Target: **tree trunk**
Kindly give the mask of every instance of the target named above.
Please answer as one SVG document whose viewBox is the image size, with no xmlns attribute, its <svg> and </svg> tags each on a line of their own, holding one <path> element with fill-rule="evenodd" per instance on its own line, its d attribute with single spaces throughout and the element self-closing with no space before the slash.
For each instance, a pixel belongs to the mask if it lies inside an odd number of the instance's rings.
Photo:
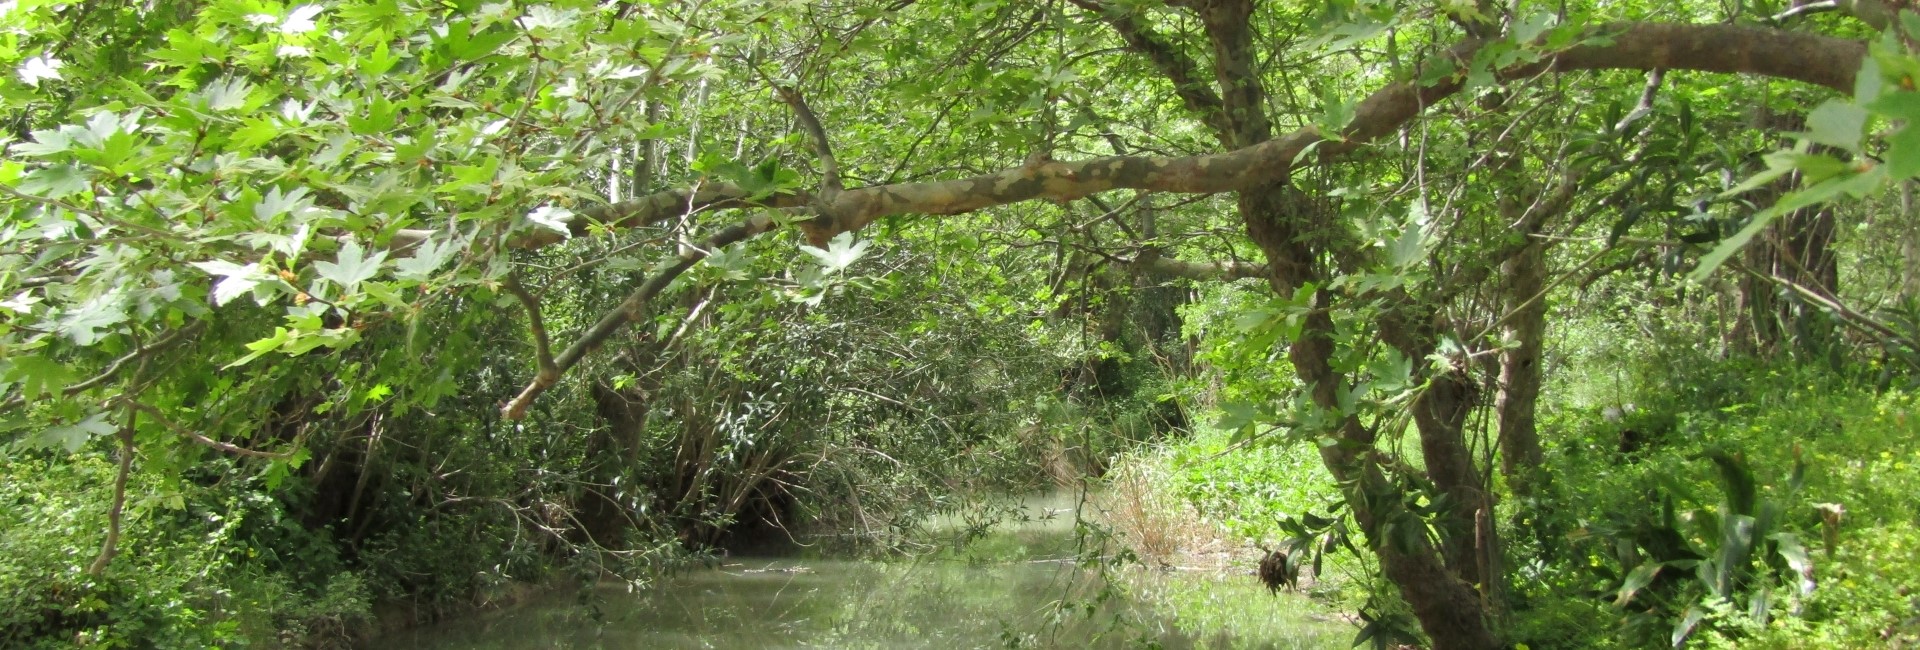
<svg viewBox="0 0 1920 650">
<path fill-rule="evenodd" d="M 589 541 L 602 547 L 615 547 L 632 525 L 628 507 L 622 506 L 619 491 L 632 488 L 628 481 L 616 479 L 628 478 L 637 461 L 639 447 L 651 409 L 643 392 L 635 388 L 617 389 L 605 382 L 594 381 L 590 389 L 602 426 L 591 435 L 587 445 L 589 483 L 595 488 L 581 496 L 579 520 Z"/>
<path fill-rule="evenodd" d="M 1540 295 L 1545 281 L 1544 243 L 1532 240 L 1518 255 L 1505 265 L 1510 311 L 1506 336 L 1516 344 L 1500 353 L 1499 391 L 1496 400 L 1499 430 L 1498 437 L 1502 472 L 1514 495 L 1523 498 L 1533 495 L 1544 452 L 1536 429 L 1535 410 L 1541 387 L 1540 357 L 1543 347 L 1547 307 L 1545 297 Z"/>
<path fill-rule="evenodd" d="M 1453 506 L 1435 515 L 1434 525 L 1440 529 L 1443 555 L 1450 571 L 1462 581 L 1485 588 L 1489 583 L 1483 567 L 1486 549 L 1481 548 L 1481 543 L 1492 543 L 1477 529 L 1476 520 L 1491 509 L 1491 500 L 1482 485 L 1465 438 L 1465 422 L 1472 409 L 1473 387 L 1464 373 L 1453 372 L 1431 378 L 1428 387 L 1412 405 L 1413 418 L 1419 433 L 1427 473 L 1437 489 L 1453 501 Z"/>
<path fill-rule="evenodd" d="M 1481 650 L 1499 647 L 1488 621 L 1487 607 L 1475 590 L 1452 571 L 1440 552 L 1422 536 L 1385 535 L 1388 523 L 1418 524 L 1417 515 L 1405 509 L 1405 493 L 1383 474 L 1378 461 L 1374 432 L 1350 415 L 1335 433 L 1340 443 L 1321 447 L 1322 460 L 1341 485 L 1369 546 L 1381 559 L 1383 572 L 1397 586 L 1437 650 Z M 1261 247 L 1270 265 L 1269 285 L 1280 295 L 1290 295 L 1305 283 L 1321 284 L 1314 241 L 1326 236 L 1312 225 L 1335 222 L 1299 189 L 1284 183 L 1274 183 L 1240 192 L 1239 208 L 1251 239 Z M 1346 379 L 1332 367 L 1334 324 L 1322 301 L 1329 298 L 1323 292 L 1304 321 L 1299 338 L 1291 344 L 1289 354 L 1297 374 L 1318 406 L 1337 410 L 1339 394 L 1348 388 Z M 1448 404 L 1432 403 L 1430 414 L 1452 416 Z M 1446 457 L 1452 452 L 1443 448 L 1441 456 Z"/>
</svg>

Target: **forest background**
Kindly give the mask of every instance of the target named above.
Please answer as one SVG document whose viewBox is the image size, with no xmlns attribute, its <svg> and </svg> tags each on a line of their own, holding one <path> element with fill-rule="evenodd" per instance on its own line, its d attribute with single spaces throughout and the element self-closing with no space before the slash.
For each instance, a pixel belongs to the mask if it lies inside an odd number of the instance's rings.
<svg viewBox="0 0 1920 650">
<path fill-rule="evenodd" d="M 1920 237 L 1911 178 L 1920 172 L 1920 19 L 1901 2 L 1052 1 L 551 3 L 383 0 L 283 4 L 266 0 L 0 2 L 0 143 L 0 505 L 0 644 L 119 647 L 348 644 L 375 629 L 375 604 L 408 602 L 421 620 L 563 575 L 645 581 L 715 550 L 805 531 L 835 531 L 848 553 L 924 550 L 926 520 L 1053 484 L 1094 485 L 1143 514 L 1098 525 L 1149 560 L 1183 527 L 1205 526 L 1339 578 L 1318 594 L 1356 613 L 1363 640 L 1447 648 L 1631 646 L 1910 647 L 1919 641 L 1920 449 L 1912 434 L 1920 335 Z"/>
</svg>

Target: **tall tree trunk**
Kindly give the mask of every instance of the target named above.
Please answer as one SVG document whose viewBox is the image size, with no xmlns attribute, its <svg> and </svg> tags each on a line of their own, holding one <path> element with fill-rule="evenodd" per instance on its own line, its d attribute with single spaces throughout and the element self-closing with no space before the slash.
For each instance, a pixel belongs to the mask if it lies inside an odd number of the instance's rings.
<svg viewBox="0 0 1920 650">
<path fill-rule="evenodd" d="M 1387 523 L 1416 524 L 1418 516 L 1405 508 L 1405 493 L 1380 470 L 1374 432 L 1349 415 L 1338 428 L 1339 444 L 1320 446 L 1323 461 L 1342 487 L 1370 548 L 1380 557 L 1384 574 L 1397 586 L 1437 650 L 1482 650 L 1498 647 L 1483 600 L 1470 584 L 1448 568 L 1448 560 L 1422 536 L 1386 535 Z M 1270 267 L 1269 286 L 1281 295 L 1290 295 L 1305 283 L 1321 284 L 1323 277 L 1315 262 L 1319 258 L 1312 242 L 1327 236 L 1315 226 L 1334 221 L 1299 189 L 1283 182 L 1241 191 L 1238 204 L 1250 237 L 1264 252 Z M 1346 379 L 1332 367 L 1334 324 L 1327 309 L 1314 309 L 1304 320 L 1300 336 L 1291 345 L 1289 353 L 1297 375 L 1320 407 L 1338 410 L 1339 394 L 1348 389 Z M 1447 405 L 1435 403 L 1429 413 L 1451 417 Z M 1322 293 L 1315 303 L 1328 299 Z"/>
<path fill-rule="evenodd" d="M 1900 183 L 1900 211 L 1898 216 L 1901 222 L 1909 225 L 1901 231 L 1900 244 L 1902 262 L 1899 298 L 1903 300 L 1920 298 L 1920 227 L 1915 227 L 1914 215 L 1920 207 L 1916 202 L 1914 181 L 1909 180 Z"/>
<path fill-rule="evenodd" d="M 619 491 L 631 488 L 631 473 L 637 462 L 640 443 L 650 415 L 650 408 L 644 393 L 636 388 L 618 389 L 602 381 L 596 381 L 590 386 L 597 413 L 603 425 L 592 434 L 587 445 L 587 459 L 591 466 L 588 474 L 593 490 L 582 496 L 580 520 L 590 542 L 603 547 L 615 547 L 631 527 L 630 509 L 622 505 Z"/>
<path fill-rule="evenodd" d="M 1436 514 L 1434 524 L 1441 529 L 1442 549 L 1448 569 L 1466 583 L 1486 588 L 1489 584 L 1484 565 L 1487 552 L 1494 550 L 1480 546 L 1494 541 L 1480 532 L 1475 522 L 1491 510 L 1492 501 L 1483 486 L 1465 439 L 1465 422 L 1472 409 L 1474 387 L 1463 372 L 1451 372 L 1430 378 L 1428 387 L 1412 405 L 1413 418 L 1419 433 L 1427 473 L 1437 489 L 1453 501 L 1453 507 Z"/>
<path fill-rule="evenodd" d="M 1502 472 L 1514 495 L 1523 498 L 1533 495 L 1544 455 L 1536 426 L 1535 411 L 1541 387 L 1540 359 L 1543 348 L 1547 307 L 1545 297 L 1540 295 L 1546 281 L 1544 243 L 1534 240 L 1527 243 L 1520 253 L 1506 263 L 1507 293 L 1511 311 L 1507 318 L 1507 338 L 1515 343 L 1500 354 L 1499 392 L 1496 398 L 1499 431 L 1498 440 Z"/>
<path fill-rule="evenodd" d="M 1831 248 L 1834 237 L 1834 217 L 1831 209 L 1807 208 L 1787 214 L 1768 227 L 1759 240 L 1742 251 L 1745 263 L 1751 272 L 1784 280 L 1826 296 L 1833 296 L 1838 288 L 1837 262 Z M 1779 285 L 1765 278 L 1746 275 L 1740 282 L 1741 321 L 1735 324 L 1734 339 L 1744 353 L 1765 358 L 1780 353 L 1817 354 L 1832 332 L 1818 316 L 1817 310 L 1796 299 L 1783 298 Z"/>
</svg>

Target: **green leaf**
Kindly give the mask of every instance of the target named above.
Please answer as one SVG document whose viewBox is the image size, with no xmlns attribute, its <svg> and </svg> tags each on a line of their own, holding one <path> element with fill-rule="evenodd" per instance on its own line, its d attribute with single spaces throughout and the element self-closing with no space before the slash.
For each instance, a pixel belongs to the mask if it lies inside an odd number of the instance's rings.
<svg viewBox="0 0 1920 650">
<path fill-rule="evenodd" d="M 91 437 L 111 434 L 117 428 L 108 421 L 106 412 L 96 412 L 85 419 L 75 423 L 47 428 L 32 443 L 39 448 L 52 448 L 56 446 L 63 448 L 69 453 L 76 453 Z"/>
<path fill-rule="evenodd" d="M 313 265 L 321 278 L 331 281 L 346 291 L 351 292 L 361 283 L 377 275 L 388 253 L 380 250 L 368 256 L 356 241 L 349 241 L 341 249 L 335 262 L 318 262 Z"/>
<path fill-rule="evenodd" d="M 448 260 L 456 247 L 454 242 L 437 237 L 431 237 L 416 246 L 413 256 L 395 261 L 395 277 L 399 279 L 424 282 Z"/>
<path fill-rule="evenodd" d="M 21 396 L 30 399 L 46 395 L 53 395 L 63 390 L 77 376 L 72 368 L 63 363 L 37 355 L 23 355 L 9 359 L 10 365 L 4 375 L 7 381 L 18 382 L 22 385 Z"/>
<path fill-rule="evenodd" d="M 1810 141 L 1840 148 L 1855 152 L 1859 151 L 1869 113 L 1866 109 L 1847 101 L 1832 99 L 1823 103 L 1807 115 L 1808 132 L 1804 136 Z"/>
<path fill-rule="evenodd" d="M 39 196 L 50 199 L 59 199 L 88 190 L 90 174 L 84 170 L 72 165 L 61 164 L 42 168 L 29 172 L 22 178 L 18 188 L 22 193 Z"/>
<path fill-rule="evenodd" d="M 563 237 L 573 237 L 573 229 L 567 222 L 573 218 L 573 211 L 556 205 L 543 205 L 527 213 L 527 220 L 543 228 L 559 233 Z"/>
<path fill-rule="evenodd" d="M 198 95 L 205 103 L 207 109 L 213 112 L 225 112 L 239 110 L 247 105 L 252 86 L 245 78 L 225 77 L 208 82 Z"/>
<path fill-rule="evenodd" d="M 1707 614 L 1707 610 L 1699 605 L 1693 605 L 1688 607 L 1684 616 L 1675 626 L 1671 636 L 1671 643 L 1673 648 L 1681 648 L 1687 639 Z"/>
<path fill-rule="evenodd" d="M 1796 588 L 1801 596 L 1810 596 L 1815 589 L 1814 567 L 1810 556 L 1795 534 L 1789 533 L 1777 533 L 1771 537 L 1776 542 L 1778 554 L 1787 562 L 1789 567 L 1797 575 Z"/>
<path fill-rule="evenodd" d="M 1220 405 L 1221 417 L 1216 423 L 1217 428 L 1228 431 L 1238 431 L 1252 425 L 1257 415 L 1257 409 L 1253 404 L 1243 401 L 1232 401 Z"/>
<path fill-rule="evenodd" d="M 80 346 L 91 346 L 99 342 L 104 336 L 100 330 L 113 328 L 128 320 L 125 297 L 122 292 L 117 291 L 98 296 L 63 314 L 54 329 Z"/>
<path fill-rule="evenodd" d="M 191 265 L 211 275 L 223 278 L 214 286 L 213 299 L 215 306 L 223 306 L 235 298 L 245 294 L 253 289 L 265 276 L 259 269 L 259 263 L 251 263 L 244 266 L 224 261 L 215 260 L 203 262 L 196 262 Z"/>
<path fill-rule="evenodd" d="M 1861 174 L 1856 176 L 1829 179 L 1813 186 L 1784 196 L 1772 206 L 1758 213 L 1739 232 L 1723 241 L 1712 251 L 1702 257 L 1699 266 L 1687 276 L 1695 282 L 1703 280 L 1780 216 L 1799 209 L 1828 201 L 1844 193 L 1851 193 L 1859 189 L 1856 182 L 1871 175 Z"/>
<path fill-rule="evenodd" d="M 67 151 L 72 145 L 72 140 L 68 135 L 56 129 L 32 131 L 33 142 L 23 142 L 10 147 L 11 152 L 27 156 L 49 156 Z"/>
<path fill-rule="evenodd" d="M 1625 607 L 1639 591 L 1649 585 L 1665 565 L 1657 561 L 1649 560 L 1636 567 L 1628 574 L 1618 591 L 1617 596 L 1613 604 L 1617 607 Z"/>
<path fill-rule="evenodd" d="M 252 352 L 235 361 L 223 366 L 223 369 L 229 369 L 245 365 L 256 359 L 280 348 L 290 340 L 290 331 L 284 327 L 277 327 L 275 333 L 268 337 L 248 343 L 245 347 Z"/>
<path fill-rule="evenodd" d="M 237 152 L 250 152 L 282 135 L 282 130 L 271 118 L 261 117 L 255 117 L 247 120 L 242 127 L 234 131 L 229 141 L 229 150 Z"/>
<path fill-rule="evenodd" d="M 1855 76 L 1854 102 L 1861 105 L 1869 105 L 1879 98 L 1884 84 L 1882 69 L 1878 61 L 1872 55 L 1864 58 L 1861 67 Z"/>
</svg>

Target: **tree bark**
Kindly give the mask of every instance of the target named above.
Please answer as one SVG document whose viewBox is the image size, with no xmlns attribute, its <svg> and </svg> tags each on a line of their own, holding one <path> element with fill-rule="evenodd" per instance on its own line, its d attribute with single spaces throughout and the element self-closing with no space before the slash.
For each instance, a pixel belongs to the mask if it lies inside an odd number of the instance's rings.
<svg viewBox="0 0 1920 650">
<path fill-rule="evenodd" d="M 1320 447 L 1323 462 L 1340 483 L 1370 548 L 1380 557 L 1384 574 L 1397 586 L 1437 650 L 1484 650 L 1498 647 L 1483 600 L 1473 587 L 1449 567 L 1449 561 L 1422 536 L 1412 539 L 1388 535 L 1388 524 L 1421 525 L 1417 515 L 1405 509 L 1406 494 L 1382 473 L 1375 448 L 1376 434 L 1351 415 L 1332 433 L 1339 443 Z M 1309 196 L 1292 185 L 1277 184 L 1240 193 L 1239 207 L 1249 235 L 1269 259 L 1269 286 L 1280 295 L 1291 295 L 1305 283 L 1321 284 L 1323 272 L 1313 263 L 1320 257 L 1311 242 L 1325 239 L 1319 229 L 1332 222 Z M 1318 406 L 1339 409 L 1339 394 L 1349 388 L 1346 378 L 1332 367 L 1334 323 L 1324 303 L 1328 294 L 1320 294 L 1288 352 L 1296 373 Z M 1452 471 L 1458 468 L 1451 450 L 1441 449 L 1442 460 Z M 1454 417 L 1444 404 L 1428 404 L 1435 416 Z M 1470 552 L 1474 531 L 1470 523 L 1465 535 Z"/>
<path fill-rule="evenodd" d="M 1547 303 L 1542 294 L 1546 273 L 1543 241 L 1530 240 L 1518 255 L 1506 263 L 1505 273 L 1510 310 L 1506 335 L 1515 344 L 1500 353 L 1499 392 L 1496 399 L 1499 427 L 1498 437 L 1502 471 L 1513 494 L 1524 498 L 1534 493 L 1543 453 L 1536 426 L 1535 411 L 1541 387 L 1540 357 L 1543 349 Z"/>
</svg>

